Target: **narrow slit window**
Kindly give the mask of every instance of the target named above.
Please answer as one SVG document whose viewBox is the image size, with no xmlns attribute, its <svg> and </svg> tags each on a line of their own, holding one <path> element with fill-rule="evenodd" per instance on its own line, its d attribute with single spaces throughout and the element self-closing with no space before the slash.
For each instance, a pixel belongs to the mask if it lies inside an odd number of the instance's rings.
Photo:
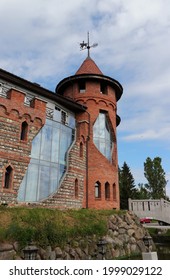
<svg viewBox="0 0 170 280">
<path fill-rule="evenodd" d="M 81 93 L 85 93 L 86 89 L 86 85 L 85 81 L 81 81 L 80 83 L 79 81 L 79 92 Z"/>
<path fill-rule="evenodd" d="M 5 189 L 10 189 L 12 185 L 12 176 L 13 170 L 11 166 L 8 166 L 5 171 L 5 175 L 4 186 Z"/>
<path fill-rule="evenodd" d="M 80 156 L 82 159 L 83 155 L 83 143 L 81 141 L 80 146 Z"/>
<path fill-rule="evenodd" d="M 116 200 L 116 186 L 114 182 L 113 187 L 113 200 Z"/>
<path fill-rule="evenodd" d="M 28 125 L 26 121 L 24 121 L 21 125 L 21 131 L 20 140 L 25 141 L 27 140 L 28 129 Z"/>
<path fill-rule="evenodd" d="M 78 198 L 79 190 L 78 183 L 78 179 L 76 179 L 75 182 L 75 198 L 77 199 Z"/>
<path fill-rule="evenodd" d="M 101 198 L 101 184 L 98 180 L 95 184 L 95 198 Z"/>
<path fill-rule="evenodd" d="M 105 184 L 105 199 L 108 200 L 110 199 L 110 185 L 107 181 Z"/>
<path fill-rule="evenodd" d="M 105 83 L 101 82 L 100 87 L 100 93 L 103 94 L 107 94 L 107 85 Z"/>
</svg>

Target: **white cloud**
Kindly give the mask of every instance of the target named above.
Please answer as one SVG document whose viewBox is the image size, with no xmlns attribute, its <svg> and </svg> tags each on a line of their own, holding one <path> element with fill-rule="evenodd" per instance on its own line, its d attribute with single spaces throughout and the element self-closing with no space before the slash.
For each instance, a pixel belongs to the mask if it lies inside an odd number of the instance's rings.
<svg viewBox="0 0 170 280">
<path fill-rule="evenodd" d="M 169 110 L 170 106 L 170 57 L 169 53 L 170 39 L 170 4 L 169 0 L 92 0 L 14 0 L 0 0 L 0 32 L 1 36 L 0 53 L 0 67 L 8 71 L 25 78 L 39 83 L 53 90 L 59 81 L 67 76 L 74 74 L 86 56 L 85 52 L 80 52 L 78 43 L 87 39 L 87 31 L 90 31 L 90 42 L 98 42 L 99 46 L 95 50 L 91 50 L 92 56 L 104 74 L 112 77 L 120 81 L 124 88 L 124 93 L 118 104 L 118 113 L 122 117 L 122 122 L 118 129 L 119 139 L 125 143 L 133 143 L 137 145 L 141 142 L 153 141 L 158 144 L 163 143 L 165 149 L 169 152 L 170 124 Z M 157 145 L 158 153 L 162 152 Z M 167 160 L 167 171 L 169 169 Z"/>
</svg>

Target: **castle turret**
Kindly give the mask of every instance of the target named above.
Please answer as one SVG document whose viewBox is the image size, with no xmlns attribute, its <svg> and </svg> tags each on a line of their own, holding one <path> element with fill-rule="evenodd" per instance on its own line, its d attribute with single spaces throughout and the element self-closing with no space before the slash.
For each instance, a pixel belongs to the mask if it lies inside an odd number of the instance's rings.
<svg viewBox="0 0 170 280">
<path fill-rule="evenodd" d="M 120 83 L 114 79 L 104 75 L 93 60 L 88 56 L 74 75 L 64 79 L 56 86 L 56 93 L 73 100 L 87 108 L 86 112 L 76 115 L 77 125 L 77 139 L 80 143 L 80 154 L 84 147 L 86 162 L 86 171 L 84 183 L 84 198 L 83 207 L 101 209 L 106 209 L 119 208 L 119 196 L 118 173 L 117 145 L 116 128 L 120 122 L 120 117 L 116 114 L 117 110 L 117 101 L 122 97 L 123 89 Z"/>
</svg>

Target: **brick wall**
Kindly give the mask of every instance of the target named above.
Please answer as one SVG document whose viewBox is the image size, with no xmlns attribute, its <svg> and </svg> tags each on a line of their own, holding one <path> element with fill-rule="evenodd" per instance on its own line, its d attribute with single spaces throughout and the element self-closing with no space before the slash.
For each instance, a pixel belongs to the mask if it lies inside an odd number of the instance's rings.
<svg viewBox="0 0 170 280">
<path fill-rule="evenodd" d="M 0 159 L 1 157 L 0 166 L 0 202 L 2 203 L 15 204 L 19 188 L 28 166 L 30 161 L 31 145 L 32 141 L 35 136 L 39 131 L 45 122 L 46 114 L 46 102 L 36 98 L 32 101 L 30 107 L 24 105 L 25 94 L 17 90 L 11 89 L 8 93 L 6 98 L 0 97 Z M 9 186 L 7 189 L 4 185 L 5 181 L 5 172 L 9 165 L 12 170 L 12 175 L 10 179 L 11 181 Z M 23 140 L 21 140 L 21 131 L 23 122 L 26 122 L 28 126 L 27 137 Z"/>
<path fill-rule="evenodd" d="M 87 81 L 86 93 L 79 93 L 78 83 L 75 81 L 71 86 L 66 88 L 63 94 L 79 103 L 87 106 L 86 112 L 76 114 L 77 125 L 76 132 L 76 138 L 75 142 L 70 149 L 67 158 L 67 169 L 65 174 L 56 193 L 46 199 L 30 206 L 54 207 L 62 209 L 65 208 L 80 208 L 85 207 L 100 209 L 106 209 L 119 208 L 119 196 L 118 175 L 117 152 L 116 129 L 116 99 L 114 89 L 108 85 L 107 94 L 100 94 L 100 82 L 96 81 Z M 17 196 L 19 188 L 25 174 L 30 161 L 31 145 L 33 139 L 45 123 L 46 115 L 46 102 L 36 98 L 32 100 L 30 107 L 24 105 L 25 94 L 19 91 L 12 89 L 8 93 L 7 98 L 0 97 L 0 156 L 1 160 L 0 165 L 0 203 L 4 203 L 13 204 L 17 203 Z M 112 163 L 105 158 L 93 143 L 93 125 L 98 116 L 100 109 L 107 112 L 114 139 L 114 148 L 112 156 Z M 9 165 L 12 169 L 12 182 L 9 188 L 4 188 L 5 172 Z M 25 121 L 28 125 L 28 135 L 25 141 L 20 139 L 22 123 Z M 101 198 L 95 198 L 95 184 L 98 180 L 101 185 Z M 105 186 L 106 182 L 110 187 L 110 198 L 105 198 Z"/>
<path fill-rule="evenodd" d="M 116 100 L 116 96 L 115 91 L 113 87 L 107 84 L 107 94 L 102 94 L 100 91 L 100 82 L 102 81 L 96 80 L 94 81 L 86 79 L 86 89 L 84 93 L 79 93 L 79 85 L 77 80 L 72 85 L 65 88 L 64 95 L 65 96 L 73 99 L 77 102 L 83 105 L 87 106 L 87 112 L 82 113 L 81 118 L 79 115 L 78 121 L 80 122 L 84 120 L 84 123 L 86 123 L 86 127 L 79 132 L 86 140 L 88 134 L 87 164 L 88 164 L 86 172 L 86 184 L 84 187 L 84 194 L 83 207 L 86 207 L 100 209 L 106 209 L 119 208 L 119 196 L 118 173 L 117 148 L 116 131 L 116 113 L 117 109 Z M 107 112 L 111 130 L 114 140 L 114 147 L 112 155 L 112 163 L 108 161 L 93 143 L 93 126 L 99 114 L 100 110 Z M 101 185 L 101 198 L 95 198 L 95 184 L 98 180 Z M 110 198 L 105 198 L 105 184 L 109 184 L 110 188 Z"/>
</svg>

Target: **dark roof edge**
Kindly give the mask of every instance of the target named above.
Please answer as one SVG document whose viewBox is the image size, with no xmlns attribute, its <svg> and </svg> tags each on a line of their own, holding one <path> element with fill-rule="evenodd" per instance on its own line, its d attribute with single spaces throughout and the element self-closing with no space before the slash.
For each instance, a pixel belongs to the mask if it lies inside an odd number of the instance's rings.
<svg viewBox="0 0 170 280">
<path fill-rule="evenodd" d="M 93 74 L 89 73 L 91 74 L 82 74 L 70 76 L 60 81 L 56 87 L 56 93 L 62 94 L 62 90 L 66 84 L 71 83 L 76 80 L 83 79 L 99 79 L 103 81 L 107 81 L 110 84 L 114 85 L 114 86 L 116 90 L 116 96 L 117 102 L 120 99 L 123 92 L 123 88 L 121 84 L 116 80 L 108 76 L 102 75 L 104 74 Z"/>
<path fill-rule="evenodd" d="M 121 120 L 120 116 L 116 115 L 116 126 L 120 126 L 119 125 L 121 121 Z"/>
<path fill-rule="evenodd" d="M 0 68 L 0 78 L 1 78 L 20 87 L 22 87 L 27 90 L 29 90 L 51 100 L 55 101 L 59 103 L 69 109 L 77 112 L 80 111 L 85 111 L 86 109 L 86 107 L 75 102 L 74 101 L 60 95 L 56 95 L 55 92 L 53 92 L 49 90 L 44 88 L 37 84 L 24 79 L 6 71 Z"/>
</svg>

